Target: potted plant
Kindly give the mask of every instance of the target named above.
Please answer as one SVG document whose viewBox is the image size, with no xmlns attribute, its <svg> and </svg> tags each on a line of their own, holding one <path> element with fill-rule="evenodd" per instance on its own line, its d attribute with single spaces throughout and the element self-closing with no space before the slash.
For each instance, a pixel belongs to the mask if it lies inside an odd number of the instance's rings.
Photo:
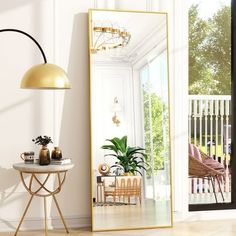
<svg viewBox="0 0 236 236">
<path fill-rule="evenodd" d="M 52 143 L 51 137 L 45 135 L 43 136 L 39 136 L 36 138 L 31 140 L 36 144 L 41 145 L 42 145 L 42 147 L 39 153 L 39 165 L 49 165 L 50 163 L 50 153 L 48 148 L 47 147 L 48 144 L 51 143 Z"/>
<path fill-rule="evenodd" d="M 127 136 L 125 136 L 121 138 L 115 137 L 112 139 L 105 140 L 109 142 L 112 143 L 108 145 L 104 145 L 100 148 L 112 151 L 111 153 L 104 155 L 107 156 L 113 156 L 117 158 L 118 159 L 112 167 L 116 167 L 117 168 L 117 172 L 122 169 L 124 173 L 124 175 L 128 175 L 132 174 L 133 176 L 137 171 L 141 176 L 142 174 L 141 169 L 142 171 L 142 169 L 146 171 L 147 161 L 147 156 L 144 151 L 145 151 L 145 149 L 137 146 L 138 147 L 131 147 L 127 145 Z"/>
</svg>

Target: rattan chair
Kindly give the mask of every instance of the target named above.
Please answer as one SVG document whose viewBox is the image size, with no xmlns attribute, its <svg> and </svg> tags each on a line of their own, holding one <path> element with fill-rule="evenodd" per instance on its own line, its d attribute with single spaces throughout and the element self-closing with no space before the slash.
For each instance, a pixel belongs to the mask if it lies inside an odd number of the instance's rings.
<svg viewBox="0 0 236 236">
<path fill-rule="evenodd" d="M 199 151 L 201 155 L 202 161 L 195 157 L 190 154 L 189 155 L 189 178 L 199 178 L 206 179 L 210 182 L 211 182 L 216 203 L 218 203 L 217 197 L 216 194 L 214 182 L 215 184 L 216 180 L 219 187 L 219 189 L 224 203 L 224 196 L 221 187 L 220 182 L 224 179 L 225 175 L 225 170 L 222 164 L 207 155 L 203 152 L 199 150 Z"/>
<path fill-rule="evenodd" d="M 141 205 L 141 184 L 142 180 L 141 176 L 117 176 L 115 182 L 115 186 L 109 187 L 104 187 L 104 200 L 106 203 L 106 197 L 110 196 L 113 197 L 113 201 L 115 204 L 116 200 L 116 197 L 118 197 L 120 201 L 122 196 L 123 200 L 124 203 L 125 198 L 128 198 L 128 202 L 130 205 L 130 201 L 131 197 L 135 197 L 136 202 L 138 197 L 140 203 Z"/>
</svg>

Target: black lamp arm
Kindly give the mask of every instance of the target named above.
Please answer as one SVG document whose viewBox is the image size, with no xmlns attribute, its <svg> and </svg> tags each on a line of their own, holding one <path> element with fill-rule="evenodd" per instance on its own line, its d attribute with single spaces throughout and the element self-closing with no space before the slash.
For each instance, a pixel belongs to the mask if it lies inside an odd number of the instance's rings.
<svg viewBox="0 0 236 236">
<path fill-rule="evenodd" d="M 39 49 L 42 54 L 44 61 L 44 63 L 47 63 L 47 60 L 44 52 L 41 46 L 40 45 L 32 36 L 25 32 L 17 29 L 0 29 L 0 33 L 3 32 L 15 32 L 20 33 L 28 37 L 37 45 Z"/>
</svg>

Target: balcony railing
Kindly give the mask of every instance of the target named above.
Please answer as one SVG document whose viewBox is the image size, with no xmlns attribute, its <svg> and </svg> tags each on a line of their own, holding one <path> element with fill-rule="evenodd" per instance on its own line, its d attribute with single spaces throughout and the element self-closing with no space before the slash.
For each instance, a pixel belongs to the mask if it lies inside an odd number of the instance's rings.
<svg viewBox="0 0 236 236">
<path fill-rule="evenodd" d="M 226 172 L 226 178 L 221 183 L 221 187 L 223 191 L 226 203 L 231 201 L 231 183 L 230 166 L 231 144 L 231 96 L 205 95 L 189 95 L 189 107 L 188 118 L 189 142 L 195 144 L 204 152 L 216 160 L 224 164 Z M 189 179 L 189 204 L 204 203 L 215 203 L 213 192 L 213 188 L 210 183 L 206 180 L 196 178 L 192 179 Z M 215 183 L 215 189 L 220 203 L 221 199 L 217 183 Z"/>
</svg>

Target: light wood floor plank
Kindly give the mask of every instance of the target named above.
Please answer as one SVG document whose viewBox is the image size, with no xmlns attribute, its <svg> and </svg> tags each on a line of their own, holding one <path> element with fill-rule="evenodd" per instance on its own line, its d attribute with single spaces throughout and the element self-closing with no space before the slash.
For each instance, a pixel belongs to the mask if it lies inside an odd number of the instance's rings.
<svg viewBox="0 0 236 236">
<path fill-rule="evenodd" d="M 173 228 L 163 229 L 138 230 L 122 231 L 97 232 L 90 232 L 90 228 L 74 230 L 70 230 L 70 234 L 66 234 L 64 230 L 57 230 L 49 231 L 48 236 L 67 236 L 71 235 L 76 236 L 158 236 L 200 236 L 213 236 L 217 235 L 224 236 L 236 236 L 236 220 L 223 220 L 221 221 L 208 221 L 190 222 L 176 223 Z M 40 231 L 20 231 L 18 236 L 44 236 L 44 230 Z M 1 236 L 11 236 L 13 235 L 12 231 L 7 233 L 0 233 Z"/>
</svg>

